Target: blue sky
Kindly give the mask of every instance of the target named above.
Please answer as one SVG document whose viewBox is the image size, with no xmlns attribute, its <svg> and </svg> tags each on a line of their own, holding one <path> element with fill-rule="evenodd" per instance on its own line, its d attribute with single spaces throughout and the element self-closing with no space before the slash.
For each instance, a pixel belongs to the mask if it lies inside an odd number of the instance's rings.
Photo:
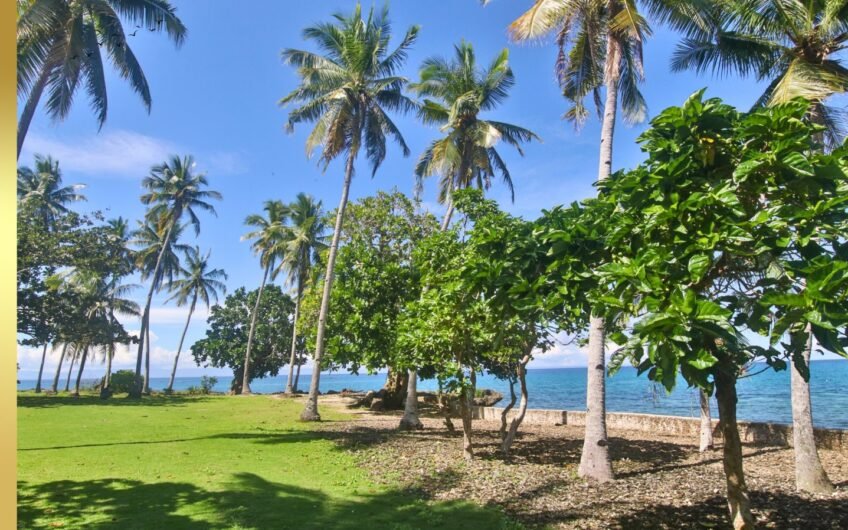
<svg viewBox="0 0 848 530">
<path fill-rule="evenodd" d="M 341 162 L 332 163 L 326 173 L 305 156 L 304 143 L 308 128 L 285 134 L 286 111 L 276 103 L 297 84 L 294 70 L 279 61 L 283 47 L 314 49 L 300 37 L 302 29 L 339 11 L 350 12 L 354 1 L 289 2 L 220 0 L 215 2 L 173 2 L 189 31 L 185 44 L 177 50 L 164 36 L 141 29 L 129 41 L 147 76 L 153 96 L 152 112 L 148 115 L 139 99 L 113 71 L 108 73 L 109 118 L 100 132 L 82 91 L 67 121 L 55 125 L 41 112 L 36 113 L 20 162 L 30 164 L 34 153 L 50 154 L 59 160 L 67 183 L 86 183 L 84 210 L 100 209 L 135 220 L 143 217 L 140 182 L 151 166 L 171 154 L 194 154 L 199 168 L 206 171 L 212 188 L 223 192 L 217 217 L 205 216 L 197 244 L 212 251 L 213 264 L 228 271 L 230 291 L 240 286 L 256 287 L 262 273 L 246 242 L 240 241 L 245 215 L 259 211 L 265 199 L 292 200 L 299 191 L 321 198 L 329 210 L 337 205 L 341 186 Z M 534 218 L 542 209 L 591 196 L 597 168 L 598 123 L 590 120 L 580 132 L 559 118 L 566 109 L 553 77 L 554 47 L 548 41 L 527 45 L 511 44 L 505 27 L 531 3 L 501 0 L 482 8 L 477 0 L 457 0 L 449 2 L 394 1 L 390 12 L 398 40 L 411 24 L 421 25 L 420 38 L 412 50 L 403 74 L 414 80 L 422 60 L 433 55 L 450 56 L 453 44 L 465 38 L 475 46 L 479 62 L 486 63 L 506 46 L 517 82 L 508 101 L 490 117 L 528 127 L 543 137 L 543 143 L 528 146 L 524 159 L 505 147 L 501 150 L 513 176 L 517 198 L 511 204 L 507 190 L 498 183 L 489 192 L 507 211 Z M 667 106 L 680 104 L 690 93 L 708 85 L 708 96 L 717 96 L 734 105 L 748 109 L 763 87 L 752 80 L 724 79 L 669 72 L 669 58 L 679 37 L 657 26 L 645 49 L 646 82 L 643 87 L 651 117 Z M 420 125 L 410 116 L 395 119 L 414 154 L 406 159 L 393 147 L 374 179 L 363 162 L 351 188 L 352 200 L 394 187 L 411 194 L 413 161 L 439 131 Z M 166 375 L 184 323 L 185 309 L 164 305 L 164 297 L 156 297 L 152 320 L 154 339 L 153 375 Z M 646 125 L 627 127 L 621 122 L 615 133 L 614 168 L 631 167 L 643 159 L 635 140 Z M 564 346 L 536 362 L 536 366 L 573 366 L 586 362 L 578 348 Z M 37 369 L 38 353 L 20 349 L 21 378 L 29 378 Z M 187 333 L 187 345 L 202 337 L 205 328 L 202 311 Z M 424 202 L 438 214 L 434 181 L 425 185 Z M 185 354 L 179 374 L 193 375 L 202 373 Z M 130 365 L 128 352 L 119 356 L 118 365 Z M 85 376 L 94 377 L 103 369 L 97 364 Z M 127 329 L 138 329 L 137 322 L 128 321 Z M 187 242 L 196 243 L 187 231 Z"/>
</svg>

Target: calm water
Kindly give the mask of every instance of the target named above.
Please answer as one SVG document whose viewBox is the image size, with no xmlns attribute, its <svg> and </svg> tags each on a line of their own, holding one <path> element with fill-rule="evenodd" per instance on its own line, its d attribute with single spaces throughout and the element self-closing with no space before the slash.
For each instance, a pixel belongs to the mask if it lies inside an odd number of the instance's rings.
<svg viewBox="0 0 848 530">
<path fill-rule="evenodd" d="M 678 387 L 670 394 L 650 383 L 644 376 L 638 377 L 633 367 L 626 367 L 607 381 L 607 407 L 608 411 L 637 412 L 683 416 L 698 416 L 698 397 L 696 391 L 686 387 L 682 379 L 678 381 Z M 743 420 L 782 423 L 791 423 L 789 372 L 769 371 L 738 381 L 738 417 Z M 813 405 L 814 422 L 817 426 L 848 429 L 848 360 L 828 360 L 812 362 L 811 392 Z M 564 368 L 558 369 L 529 370 L 527 377 L 530 408 L 581 410 L 585 408 L 586 368 Z M 385 380 L 385 375 L 354 375 L 335 373 L 321 375 L 320 391 L 348 389 L 365 391 L 380 388 Z M 251 384 L 252 391 L 260 393 L 281 392 L 285 386 L 285 377 L 258 379 Z M 508 384 L 490 376 L 478 376 L 478 388 L 493 388 L 508 396 Z M 199 378 L 176 378 L 175 389 L 182 390 L 199 384 Z M 224 392 L 229 389 L 231 377 L 219 377 L 215 390 Z M 167 378 L 151 378 L 151 385 L 155 390 L 167 386 Z M 436 390 L 436 381 L 419 381 L 419 390 Z M 303 390 L 308 389 L 310 375 L 302 374 L 299 385 Z M 19 390 L 34 388 L 34 381 L 22 381 Z M 718 418 L 713 401 L 713 416 Z"/>
</svg>

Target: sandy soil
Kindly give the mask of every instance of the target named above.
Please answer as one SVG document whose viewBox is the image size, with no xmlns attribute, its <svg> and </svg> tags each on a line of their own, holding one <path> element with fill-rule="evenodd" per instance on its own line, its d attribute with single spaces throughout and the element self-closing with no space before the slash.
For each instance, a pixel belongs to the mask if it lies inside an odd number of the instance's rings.
<svg viewBox="0 0 848 530">
<path fill-rule="evenodd" d="M 720 449 L 702 455 L 697 451 L 697 441 L 630 431 L 611 431 L 610 447 L 617 480 L 610 484 L 592 485 L 577 477 L 583 429 L 566 426 L 523 426 L 508 459 L 501 454 L 497 422 L 474 420 L 475 461 L 468 463 L 462 459 L 460 433 L 449 434 L 440 418 L 423 416 L 424 430 L 408 434 L 396 431 L 400 413 L 372 413 L 347 407 L 352 401 L 338 396 L 323 396 L 322 404 L 355 412 L 355 420 L 321 424 L 320 429 L 354 454 L 376 480 L 414 490 L 430 500 L 467 499 L 483 505 L 499 505 L 511 516 L 530 527 L 639 529 L 644 528 L 726 528 L 728 523 Z M 795 493 L 792 449 L 753 445 L 745 447 L 745 472 L 758 527 L 788 529 L 848 529 L 848 451 L 820 450 L 823 465 L 838 489 L 833 495 L 821 496 Z"/>
</svg>

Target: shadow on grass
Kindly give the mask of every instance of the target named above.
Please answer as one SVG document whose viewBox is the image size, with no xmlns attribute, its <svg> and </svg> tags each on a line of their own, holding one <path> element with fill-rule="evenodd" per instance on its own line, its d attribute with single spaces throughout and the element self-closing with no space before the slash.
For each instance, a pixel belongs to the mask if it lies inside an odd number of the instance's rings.
<svg viewBox="0 0 848 530">
<path fill-rule="evenodd" d="M 121 395 L 112 397 L 108 399 L 100 399 L 99 395 L 89 394 L 82 394 L 79 398 L 64 394 L 57 395 L 28 393 L 18 393 L 17 400 L 17 406 L 23 408 L 45 408 L 65 406 L 114 406 L 121 407 L 184 406 L 188 403 L 196 403 L 210 398 L 202 396 L 175 395 L 159 395 L 145 396 L 140 399 L 129 399 Z"/>
<path fill-rule="evenodd" d="M 342 497 L 328 495 L 322 491 L 268 481 L 254 473 L 238 473 L 220 490 L 207 490 L 192 484 L 174 482 L 146 483 L 128 480 L 59 481 L 42 484 L 18 483 L 18 519 L 21 528 L 36 529 L 60 527 L 99 530 L 118 528 L 123 530 L 152 528 L 198 530 L 218 528 L 278 528 L 315 529 L 332 528 L 346 530 L 365 528 L 516 528 L 497 511 L 460 502 L 427 503 L 406 493 L 396 491 L 374 494 L 350 492 Z"/>
<path fill-rule="evenodd" d="M 848 503 L 843 499 L 818 499 L 805 496 L 770 492 L 756 491 L 750 493 L 752 509 L 755 513 L 758 527 L 777 528 L 837 529 L 848 528 Z M 726 499 L 720 495 L 684 507 L 665 505 L 657 505 L 645 507 L 637 511 L 620 516 L 612 527 L 638 530 L 659 529 L 684 529 L 725 528 L 730 527 Z"/>
</svg>

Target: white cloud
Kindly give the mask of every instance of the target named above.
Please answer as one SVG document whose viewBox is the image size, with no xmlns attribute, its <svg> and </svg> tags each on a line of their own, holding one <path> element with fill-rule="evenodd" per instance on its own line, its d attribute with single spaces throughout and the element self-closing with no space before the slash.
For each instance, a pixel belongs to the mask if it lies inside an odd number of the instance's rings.
<svg viewBox="0 0 848 530">
<path fill-rule="evenodd" d="M 152 306 L 150 314 L 150 321 L 151 325 L 168 325 L 179 324 L 184 325 L 188 316 L 189 306 L 176 307 L 160 306 Z M 204 325 L 209 315 L 209 310 L 204 306 L 196 308 L 192 316 L 191 324 L 193 328 L 196 325 Z M 140 317 L 124 316 L 120 316 L 119 319 L 123 325 L 132 325 L 136 324 L 140 321 Z"/>
<path fill-rule="evenodd" d="M 50 155 L 59 161 L 61 166 L 65 171 L 98 177 L 137 178 L 147 173 L 151 166 L 160 163 L 172 154 L 181 154 L 195 152 L 184 146 L 162 139 L 127 130 L 114 130 L 95 135 L 70 139 L 33 132 L 27 136 L 21 159 L 25 161 L 30 160 L 34 154 Z M 241 154 L 229 152 L 194 153 L 198 164 L 203 169 L 218 175 L 229 175 L 243 173 L 246 169 L 246 165 Z"/>
</svg>

